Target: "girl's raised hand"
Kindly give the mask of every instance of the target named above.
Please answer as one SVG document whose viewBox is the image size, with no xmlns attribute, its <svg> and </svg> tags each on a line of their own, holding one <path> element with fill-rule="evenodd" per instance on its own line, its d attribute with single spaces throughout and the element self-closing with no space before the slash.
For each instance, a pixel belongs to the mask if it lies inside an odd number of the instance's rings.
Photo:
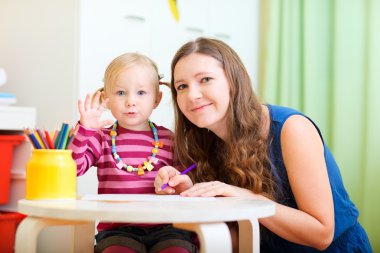
<svg viewBox="0 0 380 253">
<path fill-rule="evenodd" d="M 78 103 L 78 107 L 80 115 L 80 124 L 87 128 L 96 129 L 100 129 L 104 127 L 113 123 L 113 120 L 101 120 L 101 116 L 105 108 L 108 101 L 108 99 L 103 100 L 101 104 L 99 101 L 100 101 L 101 92 L 99 90 L 95 95 L 91 102 L 91 95 L 87 94 L 84 104 L 82 102 L 79 98 Z"/>
<path fill-rule="evenodd" d="M 165 166 L 161 168 L 160 168 L 156 176 L 154 183 L 155 188 L 155 192 L 158 194 L 171 194 L 180 193 L 187 189 L 192 188 L 193 184 L 190 178 L 186 175 L 180 175 L 180 173 L 178 170 L 171 166 Z M 169 184 L 163 190 L 162 187 L 165 184 Z"/>
</svg>

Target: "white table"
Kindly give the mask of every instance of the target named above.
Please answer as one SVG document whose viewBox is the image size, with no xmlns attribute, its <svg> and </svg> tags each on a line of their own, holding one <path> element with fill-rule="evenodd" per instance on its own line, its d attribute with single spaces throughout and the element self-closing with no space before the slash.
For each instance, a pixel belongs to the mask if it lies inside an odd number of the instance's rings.
<svg viewBox="0 0 380 253">
<path fill-rule="evenodd" d="M 36 247 L 38 235 L 43 228 L 47 226 L 73 225 L 75 229 L 73 244 L 73 252 L 93 252 L 94 240 L 94 227 L 97 220 L 113 222 L 142 223 L 172 223 L 176 227 L 196 232 L 199 238 L 202 252 L 231 252 L 232 246 L 229 230 L 224 221 L 239 221 L 239 252 L 260 252 L 260 246 L 259 227 L 258 218 L 268 217 L 275 213 L 275 207 L 272 202 L 242 198 L 226 197 L 195 200 L 180 199 L 176 200 L 169 199 L 163 200 L 163 196 L 156 195 L 158 201 L 145 200 L 141 201 L 106 201 L 72 200 L 20 200 L 18 204 L 18 211 L 29 216 L 21 222 L 16 233 L 15 253 L 36 252 Z"/>
</svg>

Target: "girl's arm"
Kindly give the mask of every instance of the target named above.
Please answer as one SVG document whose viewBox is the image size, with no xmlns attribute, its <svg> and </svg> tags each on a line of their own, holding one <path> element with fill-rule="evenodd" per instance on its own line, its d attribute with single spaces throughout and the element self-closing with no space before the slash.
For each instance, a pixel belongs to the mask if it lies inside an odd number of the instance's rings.
<svg viewBox="0 0 380 253">
<path fill-rule="evenodd" d="M 77 176 L 83 175 L 89 168 L 97 163 L 101 154 L 102 140 L 100 133 L 96 131 L 114 122 L 110 120 L 101 120 L 101 116 L 109 99 L 106 99 L 100 103 L 101 92 L 98 90 L 92 100 L 90 94 L 87 94 L 84 104 L 79 98 L 78 103 L 78 108 L 80 115 L 80 120 L 77 126 L 78 130 L 70 147 L 73 151 L 73 158 L 77 165 Z"/>
<path fill-rule="evenodd" d="M 276 203 L 276 211 L 275 215 L 267 218 L 260 219 L 260 223 L 279 236 L 295 243 L 309 246 L 321 250 L 325 249 L 331 244 L 334 233 L 334 209 L 331 189 L 325 163 L 323 143 L 314 125 L 305 117 L 298 115 L 293 115 L 285 123 L 281 135 L 281 147 L 290 185 L 296 201 L 298 209 L 293 208 Z M 225 184 L 221 182 L 216 181 L 197 184 L 193 187 L 181 193 L 181 195 L 188 196 L 244 196 L 265 199 L 263 196 L 256 194 L 249 190 Z"/>
<path fill-rule="evenodd" d="M 155 192 L 158 194 L 178 194 L 192 187 L 194 185 L 193 184 L 189 176 L 185 175 L 180 175 L 180 173 L 177 169 L 172 166 L 165 166 L 161 168 L 160 168 L 155 178 L 154 184 L 155 188 Z M 162 188 L 163 184 L 167 184 L 167 185 L 163 190 Z"/>
<path fill-rule="evenodd" d="M 95 166 L 97 161 L 98 161 L 101 154 L 101 138 L 100 133 L 93 129 L 88 129 L 83 126 L 79 123 L 77 125 L 78 130 L 69 148 L 72 149 L 72 156 L 77 166 L 77 176 L 80 176 L 86 173 L 91 166 Z"/>
</svg>

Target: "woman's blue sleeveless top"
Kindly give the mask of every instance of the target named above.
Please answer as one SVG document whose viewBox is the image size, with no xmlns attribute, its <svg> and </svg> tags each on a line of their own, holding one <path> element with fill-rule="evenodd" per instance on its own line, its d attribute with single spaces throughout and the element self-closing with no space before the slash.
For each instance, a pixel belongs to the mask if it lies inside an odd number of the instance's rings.
<svg viewBox="0 0 380 253">
<path fill-rule="evenodd" d="M 324 141 L 319 129 L 313 121 L 298 111 L 285 107 L 267 105 L 270 113 L 271 122 L 270 127 L 270 157 L 272 164 L 272 169 L 276 185 L 275 197 L 278 203 L 291 207 L 298 208 L 291 190 L 281 150 L 281 130 L 286 120 L 293 115 L 301 115 L 306 117 L 313 123 L 322 139 L 324 146 L 324 154 L 329 178 L 334 202 L 335 229 L 333 242 L 324 252 L 372 252 L 366 233 L 360 225 L 357 220 L 359 213 L 356 207 L 350 199 L 344 186 L 338 166 Z M 268 231 L 262 235 L 261 252 L 321 252 L 317 250 L 306 246 L 296 244 L 283 239 Z M 355 250 L 360 249 L 360 251 Z"/>
</svg>

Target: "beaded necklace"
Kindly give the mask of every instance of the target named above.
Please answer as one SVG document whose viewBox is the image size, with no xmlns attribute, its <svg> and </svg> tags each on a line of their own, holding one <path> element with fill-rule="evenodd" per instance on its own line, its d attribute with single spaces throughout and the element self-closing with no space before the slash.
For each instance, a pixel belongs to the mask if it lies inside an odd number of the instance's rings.
<svg viewBox="0 0 380 253">
<path fill-rule="evenodd" d="M 158 150 L 159 146 L 161 149 L 163 146 L 163 142 L 159 141 L 158 137 L 157 130 L 153 124 L 149 119 L 148 121 L 150 127 L 151 127 L 154 138 L 154 142 L 151 144 L 155 147 L 152 149 L 152 156 L 148 157 L 147 160 L 137 166 L 137 168 L 130 165 L 125 164 L 117 153 L 116 146 L 116 141 L 117 131 L 116 131 L 118 123 L 116 120 L 114 124 L 113 123 L 113 127 L 110 132 L 112 147 L 112 153 L 114 158 L 117 162 L 116 166 L 120 169 L 124 169 L 123 168 L 129 172 L 137 172 L 138 175 L 142 175 L 145 174 L 144 170 L 146 170 L 151 171 L 154 167 L 151 163 L 155 164 L 159 161 L 156 157 Z"/>
</svg>

